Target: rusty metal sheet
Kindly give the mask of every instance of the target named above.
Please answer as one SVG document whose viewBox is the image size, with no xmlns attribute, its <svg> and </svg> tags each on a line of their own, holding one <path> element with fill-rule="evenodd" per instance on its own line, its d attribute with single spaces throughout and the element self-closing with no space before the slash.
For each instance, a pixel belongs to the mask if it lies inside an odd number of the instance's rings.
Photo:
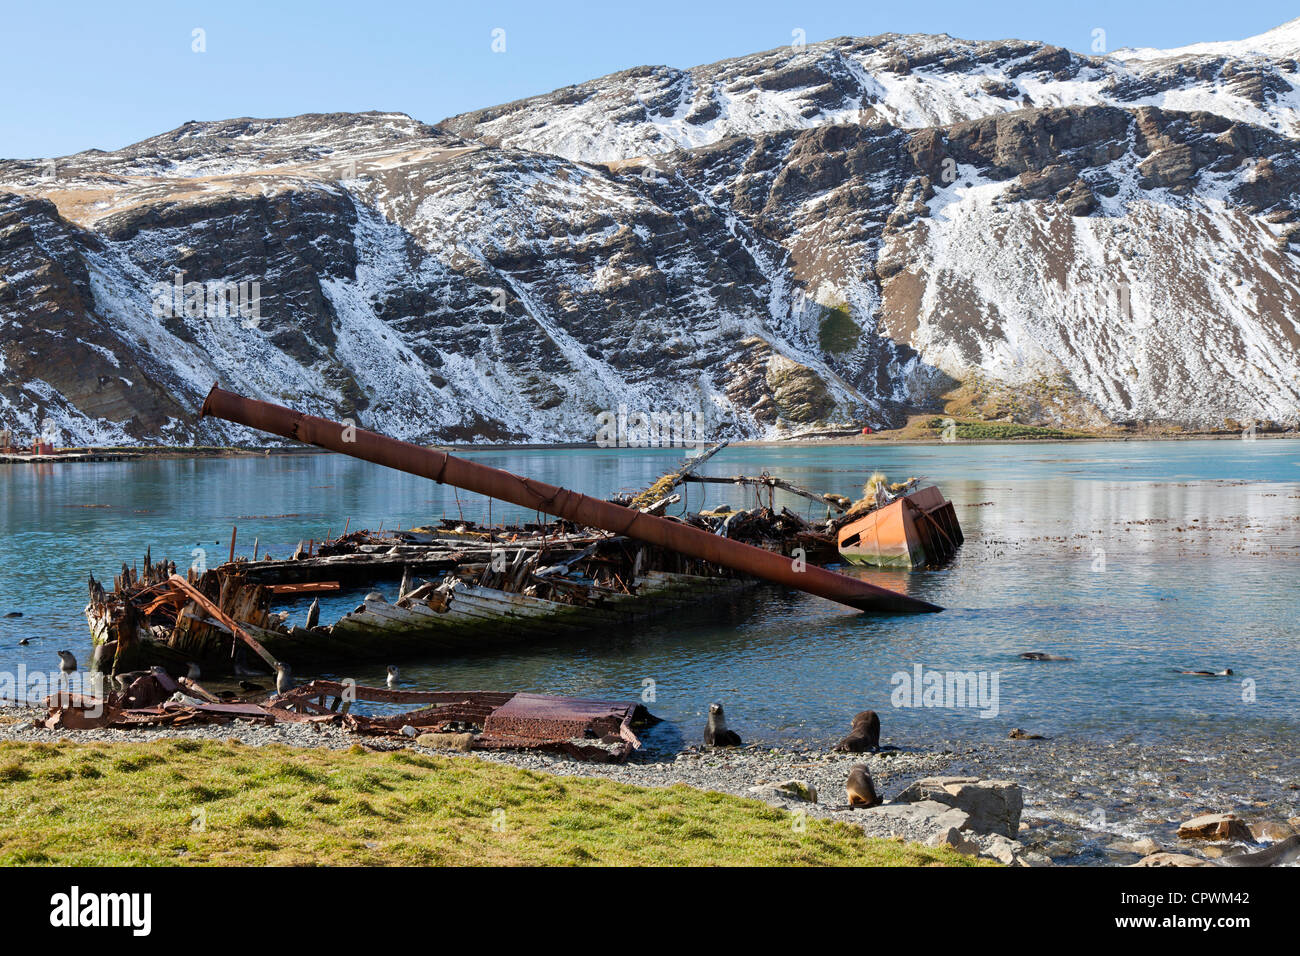
<svg viewBox="0 0 1300 956">
<path fill-rule="evenodd" d="M 620 727 L 635 705 L 609 702 L 575 699 L 525 693 L 519 693 L 493 712 L 486 720 L 484 727 L 486 733 L 541 739 L 569 739 L 617 734 Z"/>
</svg>

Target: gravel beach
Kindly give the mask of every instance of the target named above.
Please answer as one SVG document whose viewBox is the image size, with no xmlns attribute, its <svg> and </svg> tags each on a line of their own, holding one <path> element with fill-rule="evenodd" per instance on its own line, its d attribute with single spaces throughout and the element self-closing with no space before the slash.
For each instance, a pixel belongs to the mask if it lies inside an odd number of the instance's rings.
<svg viewBox="0 0 1300 956">
<path fill-rule="evenodd" d="M 1242 752 L 1210 757 L 1190 746 L 1181 749 L 1122 740 L 1104 744 L 1075 740 L 1008 741 L 949 749 L 887 751 L 880 754 L 841 754 L 814 748 L 794 749 L 753 746 L 718 750 L 646 746 L 624 764 L 592 764 L 546 754 L 435 751 L 446 756 L 482 760 L 558 775 L 600 778 L 646 787 L 685 785 L 759 800 L 810 816 L 861 825 L 869 835 L 923 840 L 926 834 L 847 806 L 844 784 L 853 763 L 866 763 L 880 795 L 888 801 L 917 779 L 948 774 L 1015 781 L 1022 788 L 1024 805 L 1018 838 L 1025 850 L 1070 865 L 1127 865 L 1156 849 L 1214 857 L 1260 847 L 1246 843 L 1207 846 L 1178 839 L 1177 824 L 1203 812 L 1234 812 L 1261 832 L 1264 826 L 1294 829 L 1300 822 L 1300 782 L 1292 776 L 1295 762 L 1288 743 L 1262 739 L 1237 749 L 1246 751 L 1252 771 L 1242 772 Z M 335 727 L 298 723 L 263 724 L 250 722 L 148 730 L 45 731 L 41 708 L 0 707 L 0 740 L 129 743 L 163 739 L 238 740 L 247 745 L 345 749 L 359 744 L 375 750 L 426 749 L 406 739 L 362 737 Z M 801 780 L 817 790 L 817 802 L 808 802 L 753 787 Z"/>
</svg>

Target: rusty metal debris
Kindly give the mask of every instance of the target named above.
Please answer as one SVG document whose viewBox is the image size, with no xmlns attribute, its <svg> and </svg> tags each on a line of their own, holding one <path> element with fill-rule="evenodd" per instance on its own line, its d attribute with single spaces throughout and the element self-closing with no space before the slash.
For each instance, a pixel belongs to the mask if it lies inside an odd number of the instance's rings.
<svg viewBox="0 0 1300 956">
<path fill-rule="evenodd" d="M 554 753 L 592 762 L 621 762 L 642 745 L 634 729 L 657 721 L 641 704 L 511 692 L 399 691 L 319 679 L 263 702 L 220 702 L 197 683 L 184 679 L 174 680 L 157 668 L 135 679 L 124 691 L 98 696 L 58 693 L 47 698 L 46 728 L 73 730 L 105 728 L 135 729 L 249 721 L 336 724 L 357 735 L 414 738 L 415 743 L 437 748 L 449 745 L 458 750 L 527 750 Z M 394 714 L 362 714 L 353 709 L 359 704 L 419 704 L 415 709 Z"/>
<path fill-rule="evenodd" d="M 405 728 L 413 728 L 419 737 L 453 734 L 470 738 L 463 750 L 533 750 L 564 754 L 580 759 L 604 762 L 625 760 L 641 744 L 633 729 L 656 721 L 641 704 L 590 700 L 527 693 L 438 691 L 398 691 L 319 679 L 271 700 L 267 709 L 279 720 L 337 721 L 358 734 L 401 737 Z M 356 703 L 423 704 L 421 708 L 397 714 L 363 715 L 351 710 Z"/>
</svg>

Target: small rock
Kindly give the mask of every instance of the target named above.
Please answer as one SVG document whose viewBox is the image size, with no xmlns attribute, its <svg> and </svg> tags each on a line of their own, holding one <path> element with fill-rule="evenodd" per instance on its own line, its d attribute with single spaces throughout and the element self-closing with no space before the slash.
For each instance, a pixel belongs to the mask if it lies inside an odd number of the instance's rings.
<svg viewBox="0 0 1300 956">
<path fill-rule="evenodd" d="M 1121 841 L 1111 845 L 1111 849 L 1122 852 L 1136 853 L 1143 856 L 1153 855 L 1159 852 L 1159 846 L 1153 839 L 1144 838 L 1134 841 Z"/>
<path fill-rule="evenodd" d="M 419 735 L 416 739 L 417 744 L 431 749 L 469 751 L 472 746 L 474 735 L 470 733 L 428 733 Z"/>
<path fill-rule="evenodd" d="M 1217 813 L 1198 816 L 1180 825 L 1177 836 L 1182 839 L 1197 839 L 1221 841 L 1230 840 L 1253 841 L 1253 836 L 1245 823 L 1232 813 Z"/>
<path fill-rule="evenodd" d="M 778 783 L 764 783 L 749 788 L 749 793 L 764 794 L 813 803 L 817 803 L 817 792 L 815 787 L 805 781 L 793 779 Z"/>
<path fill-rule="evenodd" d="M 1147 856 L 1135 863 L 1130 865 L 1134 867 L 1200 867 L 1213 866 L 1214 864 L 1207 860 L 1197 857 L 1185 854 L 1166 852 L 1159 852 Z"/>
<path fill-rule="evenodd" d="M 927 845 L 934 847 L 949 846 L 957 852 L 969 856 L 976 856 L 979 852 L 979 845 L 959 829 L 954 827 L 949 827 L 944 830 L 935 834 L 926 841 Z"/>
<path fill-rule="evenodd" d="M 1016 842 L 1000 834 L 994 834 L 982 844 L 979 855 L 996 860 L 1010 866 L 1017 865 L 1020 845 Z"/>
</svg>

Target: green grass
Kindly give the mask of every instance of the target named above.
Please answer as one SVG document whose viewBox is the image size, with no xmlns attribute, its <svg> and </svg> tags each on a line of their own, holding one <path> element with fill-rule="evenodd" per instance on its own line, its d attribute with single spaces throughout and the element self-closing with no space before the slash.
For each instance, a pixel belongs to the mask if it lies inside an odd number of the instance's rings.
<svg viewBox="0 0 1300 956">
<path fill-rule="evenodd" d="M 140 744 L 0 743 L 0 863 L 8 865 L 574 865 L 970 865 L 974 862 L 951 851 L 867 838 L 856 827 L 813 819 L 804 820 L 761 803 L 684 787 L 640 788 L 607 781 L 559 777 L 470 759 L 429 756 L 406 750 L 380 754 L 359 747 L 337 751 L 182 740 Z"/>
<path fill-rule="evenodd" d="M 840 304 L 835 306 L 821 306 L 818 331 L 820 349 L 830 353 L 842 353 L 851 351 L 858 346 L 862 332 L 850 316 L 847 304 Z"/>
<path fill-rule="evenodd" d="M 1083 433 L 1021 424 L 993 422 L 966 422 L 954 420 L 955 437 L 959 439 L 972 440 L 989 440 L 996 441 L 1028 438 L 1039 439 L 1066 440 L 1092 436 Z M 941 433 L 948 419 L 936 417 L 926 422 L 926 427 Z"/>
</svg>

